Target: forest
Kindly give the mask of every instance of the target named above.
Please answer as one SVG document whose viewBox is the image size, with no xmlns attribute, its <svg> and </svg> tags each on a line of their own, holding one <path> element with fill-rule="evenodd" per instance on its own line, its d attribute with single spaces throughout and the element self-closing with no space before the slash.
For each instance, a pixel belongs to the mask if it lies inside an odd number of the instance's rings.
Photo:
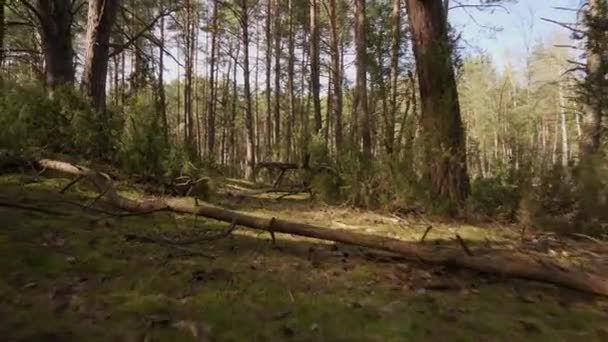
<svg viewBox="0 0 608 342">
<path fill-rule="evenodd" d="M 0 339 L 8 341 L 276 341 L 579 340 L 608 340 L 608 118 L 608 2 L 599 0 L 299 0 L 0 0 L 0 287 Z M 515 52 L 505 48 L 514 39 L 520 42 Z"/>
</svg>

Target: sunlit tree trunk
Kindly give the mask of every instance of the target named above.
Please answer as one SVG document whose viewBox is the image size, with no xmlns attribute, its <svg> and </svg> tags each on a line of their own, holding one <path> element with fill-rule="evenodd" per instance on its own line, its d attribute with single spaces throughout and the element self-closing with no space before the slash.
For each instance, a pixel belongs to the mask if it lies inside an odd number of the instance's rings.
<svg viewBox="0 0 608 342">
<path fill-rule="evenodd" d="M 391 87 L 390 110 L 387 122 L 386 143 L 386 148 L 388 153 L 391 154 L 394 149 L 394 135 L 396 116 L 398 109 L 398 104 L 397 100 L 398 96 L 399 60 L 400 54 L 401 26 L 401 0 L 393 0 L 392 19 L 392 31 L 391 64 Z"/>
<path fill-rule="evenodd" d="M 255 138 L 252 105 L 252 98 L 250 86 L 249 44 L 250 43 L 249 34 L 249 10 L 247 0 L 240 0 L 240 21 L 242 33 L 243 54 L 243 58 L 242 62 L 243 68 L 244 88 L 246 105 L 245 114 L 246 148 L 246 155 L 245 178 L 252 180 L 254 179 L 254 172 L 256 160 L 255 157 Z"/>
<path fill-rule="evenodd" d="M 454 215 L 460 211 L 469 192 L 469 184 L 466 163 L 466 150 L 457 89 L 451 57 L 451 51 L 448 40 L 447 24 L 445 20 L 442 0 L 407 0 L 414 53 L 417 67 L 422 114 L 421 122 L 425 147 L 426 178 L 429 180 L 431 200 L 449 214 Z"/>
<path fill-rule="evenodd" d="M 559 101 L 561 121 L 562 154 L 562 165 L 564 168 L 568 166 L 569 160 L 569 144 L 567 123 L 565 103 L 562 83 L 560 81 L 559 86 Z"/>
<path fill-rule="evenodd" d="M 275 40 L 274 45 L 275 54 L 274 67 L 274 120 L 273 124 L 274 130 L 274 148 L 277 159 L 281 159 L 281 114 L 280 110 L 281 94 L 280 79 L 281 81 L 281 14 L 280 0 L 275 0 L 273 17 L 274 15 L 274 36 Z"/>
</svg>

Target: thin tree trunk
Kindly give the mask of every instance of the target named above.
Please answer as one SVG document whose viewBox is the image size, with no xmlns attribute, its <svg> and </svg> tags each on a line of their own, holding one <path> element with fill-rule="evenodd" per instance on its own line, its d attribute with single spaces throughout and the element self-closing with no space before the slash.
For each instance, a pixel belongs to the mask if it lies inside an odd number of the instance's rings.
<svg viewBox="0 0 608 342">
<path fill-rule="evenodd" d="M 250 76 L 249 53 L 249 17 L 247 0 L 240 0 L 241 10 L 241 16 L 240 20 L 242 32 L 243 51 L 244 53 L 243 59 L 244 87 L 246 106 L 245 114 L 246 142 L 246 158 L 245 177 L 249 180 L 254 180 L 254 173 L 256 160 L 255 157 L 255 137 L 252 107 L 252 99 L 250 87 Z"/>
<path fill-rule="evenodd" d="M 310 49 L 310 62 L 311 84 L 315 125 L 314 134 L 320 134 L 322 127 L 321 101 L 320 99 L 320 51 L 319 14 L 318 0 L 309 0 L 310 12 L 310 28 L 311 32 Z"/>
<path fill-rule="evenodd" d="M 560 81 L 559 86 L 559 101 L 561 117 L 561 126 L 562 148 L 562 165 L 564 168 L 568 167 L 569 161 L 569 144 L 567 124 L 566 111 L 562 84 Z"/>
<path fill-rule="evenodd" d="M 272 37 L 271 33 L 272 31 L 272 0 L 267 0 L 266 17 L 266 23 L 265 27 L 266 33 L 266 105 L 267 114 L 266 117 L 266 129 L 264 142 L 266 150 L 267 157 L 270 157 L 272 152 L 272 137 L 273 133 L 272 124 L 272 114 L 271 107 L 272 105 L 271 88 L 272 60 Z"/>
<path fill-rule="evenodd" d="M 392 19 L 392 31 L 391 64 L 391 87 L 390 110 L 388 121 L 386 136 L 386 148 L 388 153 L 391 154 L 394 150 L 394 140 L 396 116 L 398 109 L 398 104 L 397 100 L 398 96 L 399 61 L 400 53 L 401 25 L 401 0 L 393 0 Z"/>
<path fill-rule="evenodd" d="M 4 58 L 4 48 L 5 28 L 5 4 L 6 0 L 0 0 L 0 70 L 3 66 Z M 1 78 L 3 76 L 1 75 L 0 75 Z"/>
<path fill-rule="evenodd" d="M 274 16 L 275 20 L 274 25 L 274 35 L 275 40 L 274 45 L 275 50 L 274 89 L 274 136 L 275 152 L 277 159 L 281 160 L 281 148 L 282 150 L 281 141 L 281 115 L 280 111 L 281 91 L 280 85 L 281 73 L 280 61 L 281 53 L 281 15 L 280 0 L 275 0 L 274 11 Z"/>
<path fill-rule="evenodd" d="M 293 0 L 289 0 L 288 4 L 289 18 L 289 31 L 288 54 L 288 73 L 287 86 L 289 106 L 288 120 L 289 120 L 286 126 L 285 143 L 285 161 L 291 161 L 291 151 L 292 137 L 295 120 L 295 88 L 294 84 L 295 72 L 295 43 L 294 16 Z"/>
<path fill-rule="evenodd" d="M 422 126 L 424 134 L 425 152 L 427 170 L 425 171 L 430 187 L 431 201 L 442 202 L 439 206 L 449 215 L 456 215 L 462 208 L 469 192 L 469 186 L 466 163 L 466 149 L 456 82 L 452 64 L 447 25 L 441 0 L 407 0 L 414 53 L 417 67 L 420 95 L 422 103 Z"/>
<path fill-rule="evenodd" d="M 212 30 L 211 31 L 212 36 L 211 49 L 211 55 L 209 68 L 210 72 L 209 77 L 209 88 L 210 88 L 207 107 L 207 155 L 210 160 L 214 160 L 216 155 L 215 152 L 215 143 L 216 105 L 215 107 L 216 99 L 216 94 L 217 94 L 215 82 L 215 71 L 218 34 L 218 0 L 213 0 Z"/>
<path fill-rule="evenodd" d="M 159 64 L 158 87 L 158 100 L 159 98 L 158 108 L 161 117 L 164 142 L 167 146 L 169 142 L 168 131 L 167 107 L 164 80 L 164 67 L 165 25 L 165 21 L 163 16 L 160 20 L 160 28 L 159 51 Z M 163 8 L 163 1 L 165 0 L 160 0 L 160 7 Z"/>
<path fill-rule="evenodd" d="M 339 48 L 340 42 L 340 37 L 338 29 L 337 9 L 336 0 L 329 0 L 329 13 L 330 35 L 331 68 L 333 84 L 332 99 L 332 104 L 334 123 L 334 134 L 336 155 L 339 157 L 342 149 L 343 135 L 343 130 L 342 117 L 343 109 L 342 82 L 340 50 Z"/>
<path fill-rule="evenodd" d="M 363 160 L 370 161 L 372 156 L 371 125 L 371 118 L 368 107 L 367 88 L 367 45 L 366 34 L 367 30 L 366 13 L 366 0 L 355 0 L 355 34 L 356 56 L 356 93 L 357 101 L 356 110 L 357 116 L 361 123 L 362 154 Z"/>
</svg>

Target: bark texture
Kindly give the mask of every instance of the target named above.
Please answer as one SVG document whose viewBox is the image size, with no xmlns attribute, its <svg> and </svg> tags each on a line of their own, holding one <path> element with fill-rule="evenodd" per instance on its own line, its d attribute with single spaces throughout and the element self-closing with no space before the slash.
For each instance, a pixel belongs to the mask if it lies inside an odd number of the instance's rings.
<svg viewBox="0 0 608 342">
<path fill-rule="evenodd" d="M 457 87 L 453 68 L 443 5 L 441 0 L 407 0 L 407 5 L 418 77 L 422 116 L 421 122 L 427 169 L 426 174 L 430 188 L 431 200 L 452 216 L 460 211 L 469 192 L 469 184 L 467 172 L 465 139 L 460 110 Z"/>
<path fill-rule="evenodd" d="M 119 0 L 89 0 L 86 37 L 84 67 L 82 79 L 82 86 L 86 93 L 90 97 L 93 106 L 98 112 L 106 112 L 106 83 L 109 55 L 109 45 L 112 27 L 115 21 Z"/>
</svg>

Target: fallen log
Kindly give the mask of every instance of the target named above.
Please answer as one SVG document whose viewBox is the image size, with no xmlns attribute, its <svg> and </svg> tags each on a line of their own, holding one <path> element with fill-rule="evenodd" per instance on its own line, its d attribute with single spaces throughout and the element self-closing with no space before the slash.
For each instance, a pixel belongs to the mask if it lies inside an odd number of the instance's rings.
<svg viewBox="0 0 608 342">
<path fill-rule="evenodd" d="M 35 163 L 38 167 L 57 171 L 77 177 L 81 176 L 91 181 L 99 193 L 104 193 L 112 205 L 124 211 L 139 213 L 143 212 L 168 211 L 205 217 L 254 229 L 267 231 L 273 233 L 282 233 L 360 246 L 394 253 L 409 259 L 427 263 L 468 269 L 484 273 L 493 274 L 505 277 L 520 278 L 548 283 L 597 295 L 608 296 L 608 280 L 598 275 L 563 266 L 548 257 L 534 257 L 507 251 L 470 251 L 466 253 L 459 249 L 438 250 L 427 245 L 390 238 L 353 232 L 348 230 L 326 228 L 274 218 L 269 219 L 240 213 L 208 204 L 190 205 L 177 198 L 157 198 L 145 200 L 133 200 L 122 196 L 115 191 L 110 176 L 87 168 L 55 160 L 44 159 Z"/>
</svg>

